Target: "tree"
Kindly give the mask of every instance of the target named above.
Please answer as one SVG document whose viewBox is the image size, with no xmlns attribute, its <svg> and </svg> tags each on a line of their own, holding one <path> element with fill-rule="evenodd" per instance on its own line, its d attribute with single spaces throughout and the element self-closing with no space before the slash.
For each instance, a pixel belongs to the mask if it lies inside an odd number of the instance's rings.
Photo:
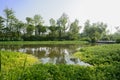
<svg viewBox="0 0 120 80">
<path fill-rule="evenodd" d="M 4 8 L 5 18 L 6 24 L 6 28 L 8 28 L 11 33 L 12 30 L 12 26 L 15 18 L 16 18 L 14 14 L 14 11 L 12 9 L 6 8 L 5 10 Z"/>
<path fill-rule="evenodd" d="M 116 32 L 112 35 L 113 39 L 114 40 L 119 43 L 120 43 L 120 27 L 118 25 L 116 28 L 115 26 Z"/>
<path fill-rule="evenodd" d="M 79 31 L 81 27 L 79 25 L 79 21 L 77 19 L 72 23 L 71 23 L 69 31 L 69 35 L 70 39 L 75 40 L 77 40 L 79 36 L 78 33 L 79 35 Z"/>
<path fill-rule="evenodd" d="M 13 39 L 17 36 L 16 33 L 16 26 L 18 21 L 19 21 L 16 17 L 13 10 L 8 8 L 6 8 L 5 10 L 4 8 L 5 18 L 6 25 L 4 29 L 5 34 L 5 38 L 8 40 L 15 40 Z"/>
<path fill-rule="evenodd" d="M 46 30 L 46 27 L 41 25 L 37 25 L 36 28 L 37 26 L 38 33 L 41 37 L 42 36 L 44 32 L 45 34 Z M 41 35 L 41 33 L 42 33 L 42 34 Z"/>
<path fill-rule="evenodd" d="M 28 24 L 26 29 L 27 33 L 27 36 L 29 36 L 33 35 L 34 30 L 34 26 L 29 24 L 29 26 Z"/>
<path fill-rule="evenodd" d="M 21 38 L 21 34 L 25 26 L 25 25 L 22 21 L 18 21 L 15 23 L 17 23 L 15 28 L 16 34 L 17 32 L 17 37 L 20 38 Z"/>
<path fill-rule="evenodd" d="M 100 39 L 100 38 L 104 36 L 102 35 L 106 33 L 106 31 L 107 25 L 101 22 L 102 23 L 94 23 L 91 25 L 88 19 L 85 23 L 84 32 L 85 36 L 88 37 L 89 41 L 93 43 Z"/>
<path fill-rule="evenodd" d="M 49 26 L 50 34 L 49 32 L 50 38 L 51 36 L 54 40 L 57 36 L 57 32 L 58 28 L 57 28 L 55 20 L 52 18 L 49 20 L 50 24 L 50 28 Z"/>
<path fill-rule="evenodd" d="M 26 23 L 27 28 L 26 26 L 27 35 L 30 36 L 33 34 L 35 27 L 33 24 L 33 19 L 29 17 L 26 17 L 27 25 Z"/>
<path fill-rule="evenodd" d="M 56 23 L 54 19 L 52 17 L 49 21 L 51 26 L 56 26 Z"/>
<path fill-rule="evenodd" d="M 4 27 L 4 19 L 1 15 L 0 18 L 0 31 L 1 33 Z"/>
<path fill-rule="evenodd" d="M 42 35 L 47 31 L 46 28 L 46 26 L 42 26 L 41 29 Z"/>
<path fill-rule="evenodd" d="M 26 17 L 27 24 L 29 25 L 33 25 L 33 19 L 29 17 Z"/>
<path fill-rule="evenodd" d="M 84 24 L 84 33 L 83 31 L 84 37 L 89 37 L 87 36 L 89 28 L 91 25 L 89 20 L 87 20 Z"/>
<path fill-rule="evenodd" d="M 66 30 L 68 29 L 69 25 L 69 19 L 67 15 L 68 14 L 63 13 L 61 17 L 57 20 L 57 24 L 59 27 L 59 38 L 67 36 L 66 35 Z"/>
<path fill-rule="evenodd" d="M 43 25 L 44 21 L 42 17 L 41 16 L 36 14 L 33 19 L 35 28 L 35 35 L 38 35 L 38 29 L 39 29 L 38 25 Z"/>
<path fill-rule="evenodd" d="M 1 15 L 0 17 L 0 39 L 1 41 L 4 37 L 4 19 Z"/>
</svg>

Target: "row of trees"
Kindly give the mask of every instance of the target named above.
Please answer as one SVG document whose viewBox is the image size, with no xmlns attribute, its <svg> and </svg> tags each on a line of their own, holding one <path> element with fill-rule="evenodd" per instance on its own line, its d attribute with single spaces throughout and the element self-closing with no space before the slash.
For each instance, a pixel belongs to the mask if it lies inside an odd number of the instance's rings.
<svg viewBox="0 0 120 80">
<path fill-rule="evenodd" d="M 48 39 L 56 40 L 69 39 L 78 39 L 79 29 L 80 29 L 79 22 L 77 19 L 73 22 L 71 23 L 70 24 L 68 16 L 64 13 L 63 13 L 61 17 L 56 21 L 52 18 L 49 20 L 50 24 L 50 26 L 46 26 L 44 25 L 44 21 L 42 17 L 39 15 L 34 15 L 34 17 L 33 18 L 29 17 L 26 17 L 26 23 L 23 22 L 18 20 L 15 15 L 13 10 L 11 9 L 6 8 L 4 11 L 5 16 L 4 17 L 0 16 L 0 31 L 1 35 L 0 33 L 1 40 L 13 40 L 17 39 L 28 38 L 32 36 L 36 37 L 37 39 L 38 37 L 42 39 L 42 38 L 49 37 Z M 71 37 L 68 37 L 69 36 Z"/>
<path fill-rule="evenodd" d="M 79 22 L 76 18 L 73 22 L 70 22 L 68 15 L 64 13 L 61 16 L 58 20 L 56 20 L 52 18 L 49 20 L 50 26 L 46 26 L 44 25 L 44 21 L 42 17 L 41 16 L 37 14 L 32 17 L 26 17 L 26 22 L 23 22 L 16 18 L 14 11 L 11 9 L 7 8 L 2 12 L 4 12 L 4 16 L 0 16 L 0 40 L 4 41 L 7 40 L 76 40 L 81 39 L 88 40 L 92 42 L 94 42 L 100 39 L 107 39 L 108 35 L 106 31 L 107 25 L 101 22 L 97 23 L 93 23 L 91 24 L 89 20 L 86 21 L 83 27 L 84 27 L 84 30 L 81 34 L 80 32 L 81 26 L 79 26 Z"/>
</svg>

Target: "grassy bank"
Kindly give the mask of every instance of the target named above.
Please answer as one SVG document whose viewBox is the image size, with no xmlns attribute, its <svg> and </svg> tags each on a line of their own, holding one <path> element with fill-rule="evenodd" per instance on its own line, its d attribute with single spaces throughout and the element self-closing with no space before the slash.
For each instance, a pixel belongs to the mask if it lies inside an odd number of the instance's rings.
<svg viewBox="0 0 120 80">
<path fill-rule="evenodd" d="M 4 51 L 0 51 L 1 57 L 1 69 L 3 70 L 7 70 L 11 69 L 15 67 L 19 67 L 26 66 L 30 65 L 36 62 L 38 62 L 38 59 L 36 58 L 31 55 L 29 55 L 18 52 Z"/>
<path fill-rule="evenodd" d="M 91 64 L 92 65 L 99 65 L 104 64 L 102 65 L 107 64 L 109 64 L 116 63 L 120 61 L 120 44 L 111 44 L 107 45 L 101 45 L 89 47 L 84 48 L 80 49 L 80 51 L 75 53 L 74 56 L 79 58 L 84 61 Z"/>
<path fill-rule="evenodd" d="M 17 45 L 18 43 L 18 45 L 27 44 L 87 44 L 89 42 L 83 41 L 0 41 L 0 44 L 13 44 Z"/>
<path fill-rule="evenodd" d="M 97 73 L 98 74 L 100 75 L 95 75 L 97 76 L 95 77 L 100 76 L 102 77 L 98 79 L 101 80 L 120 80 L 120 71 L 119 73 L 120 69 L 120 44 L 110 44 L 108 45 L 101 45 L 89 47 L 83 48 L 80 49 L 80 51 L 75 53 L 74 56 L 81 59 L 82 60 L 92 65 L 93 65 L 94 70 L 98 70 Z"/>
<path fill-rule="evenodd" d="M 3 78 L 2 79 L 4 80 L 5 77 L 5 80 L 9 80 L 10 79 L 8 77 L 10 77 L 12 75 L 12 76 L 16 75 L 15 73 L 14 75 L 12 74 L 10 73 L 13 72 L 14 73 L 15 71 L 19 71 L 19 74 L 21 74 L 24 69 L 29 66 L 39 62 L 39 60 L 31 55 L 29 55 L 17 52 L 5 51 L 0 51 L 0 56 L 1 54 L 0 58 L 1 56 L 1 75 Z M 10 80 L 14 80 L 15 79 L 11 79 Z"/>
</svg>

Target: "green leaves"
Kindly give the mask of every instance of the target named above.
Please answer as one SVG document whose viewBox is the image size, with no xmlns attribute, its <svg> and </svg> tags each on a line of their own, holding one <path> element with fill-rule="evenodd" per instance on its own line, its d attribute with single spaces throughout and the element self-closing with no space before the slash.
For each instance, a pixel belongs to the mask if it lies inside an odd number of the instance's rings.
<svg viewBox="0 0 120 80">
<path fill-rule="evenodd" d="M 91 25 L 89 20 L 88 19 L 85 23 L 85 25 L 84 32 L 83 32 L 86 36 L 87 37 L 91 40 L 89 41 L 93 43 L 95 42 L 101 38 L 102 36 L 103 38 L 103 34 L 106 35 L 106 31 L 107 25 L 101 22 L 102 23 L 92 23 Z"/>
<path fill-rule="evenodd" d="M 97 65 L 106 64 L 107 63 L 108 64 L 112 64 L 112 63 L 117 61 L 118 63 L 120 60 L 120 56 L 119 58 L 120 54 L 120 45 L 118 44 L 113 44 L 109 45 L 106 45 L 96 46 L 84 48 L 80 50 L 80 53 L 82 54 L 78 54 L 76 55 L 80 57 L 80 59 L 82 59 L 89 63 L 93 65 Z"/>
<path fill-rule="evenodd" d="M 76 19 L 72 24 L 71 22 L 70 28 L 68 34 L 69 32 L 69 36 L 71 40 L 77 40 L 79 35 L 78 36 L 80 28 L 79 23 L 80 22 Z"/>
</svg>

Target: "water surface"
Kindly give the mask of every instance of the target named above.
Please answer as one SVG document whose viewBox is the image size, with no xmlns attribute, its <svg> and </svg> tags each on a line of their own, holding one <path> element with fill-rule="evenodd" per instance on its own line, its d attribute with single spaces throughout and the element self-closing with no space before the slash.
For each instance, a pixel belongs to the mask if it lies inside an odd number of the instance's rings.
<svg viewBox="0 0 120 80">
<path fill-rule="evenodd" d="M 45 45 L 41 44 L 43 45 L 0 45 L 0 49 L 3 50 L 7 50 L 14 51 L 23 52 L 27 54 L 30 54 L 38 58 L 43 64 L 47 63 L 58 64 L 71 64 L 86 65 L 86 66 L 90 65 L 82 61 L 80 61 L 80 59 L 72 57 L 73 52 L 74 53 L 82 47 L 81 45 L 74 45 L 66 44 L 67 45 L 60 44 L 62 45 L 58 44 L 60 45 L 56 44 L 51 44 L 47 45 L 43 44 Z"/>
</svg>

